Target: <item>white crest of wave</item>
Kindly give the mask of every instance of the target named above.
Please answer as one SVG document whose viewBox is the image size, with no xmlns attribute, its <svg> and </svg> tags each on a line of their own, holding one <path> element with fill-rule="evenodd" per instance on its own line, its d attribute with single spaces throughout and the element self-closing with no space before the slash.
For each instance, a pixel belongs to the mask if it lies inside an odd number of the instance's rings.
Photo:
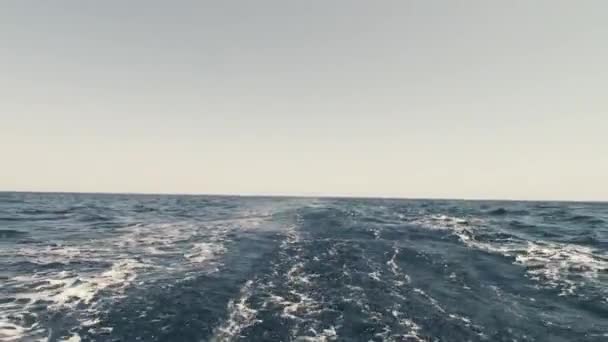
<svg viewBox="0 0 608 342">
<path fill-rule="evenodd" d="M 222 325 L 215 329 L 214 336 L 209 340 L 213 342 L 226 341 L 231 341 L 237 338 L 239 333 L 244 329 L 258 322 L 256 318 L 257 311 L 251 308 L 247 304 L 247 302 L 252 295 L 254 282 L 250 280 L 241 288 L 239 299 L 230 301 L 228 305 L 228 317 Z"/>
<path fill-rule="evenodd" d="M 68 245 L 56 241 L 47 246 L 17 249 L 15 257 L 40 265 L 64 264 L 63 271 L 57 271 L 55 267 L 33 274 L 23 274 L 12 277 L 5 283 L 12 288 L 14 300 L 0 304 L 0 340 L 19 341 L 26 337 L 45 335 L 45 332 L 34 332 L 31 327 L 21 326 L 16 318 L 25 315 L 35 315 L 31 309 L 37 302 L 47 303 L 47 311 L 57 311 L 67 309 L 73 317 L 80 321 L 82 325 L 88 322 L 94 322 L 102 309 L 99 294 L 104 293 L 104 302 L 119 300 L 124 295 L 124 290 L 134 283 L 142 271 L 152 269 L 168 271 L 195 268 L 199 273 L 203 265 L 210 273 L 218 268 L 211 267 L 225 251 L 224 243 L 230 230 L 255 228 L 263 218 L 256 217 L 206 222 L 187 222 L 157 223 L 129 225 L 121 229 L 121 234 L 105 239 L 94 240 L 76 245 Z M 157 257 L 172 257 L 183 258 L 183 262 L 166 265 Z M 88 262 L 95 266 L 87 270 L 72 266 L 72 262 L 76 265 Z M 134 254 L 142 257 L 133 259 Z"/>
<path fill-rule="evenodd" d="M 476 218 L 463 218 L 444 215 L 431 215 L 413 222 L 429 229 L 448 231 L 458 237 L 460 241 L 470 248 L 474 248 L 515 258 L 515 263 L 524 266 L 531 279 L 538 281 L 544 286 L 562 288 L 560 295 L 575 295 L 577 287 L 582 286 L 582 281 L 573 280 L 573 278 L 582 278 L 588 280 L 597 280 L 600 274 L 608 270 L 608 257 L 589 247 L 573 244 L 544 241 L 540 240 L 534 241 L 515 240 L 499 241 L 480 241 L 476 239 L 475 234 L 480 231 L 489 231 L 483 220 Z"/>
<path fill-rule="evenodd" d="M 608 270 L 608 258 L 595 254 L 594 250 L 588 247 L 570 244 L 563 244 L 543 242 L 528 242 L 528 246 L 523 253 L 516 253 L 516 263 L 526 266 L 529 275 L 534 279 L 553 286 L 562 286 L 562 291 L 559 295 L 570 295 L 574 294 L 579 282 L 573 280 L 571 276 L 589 279 L 597 279 L 601 272 Z"/>
</svg>

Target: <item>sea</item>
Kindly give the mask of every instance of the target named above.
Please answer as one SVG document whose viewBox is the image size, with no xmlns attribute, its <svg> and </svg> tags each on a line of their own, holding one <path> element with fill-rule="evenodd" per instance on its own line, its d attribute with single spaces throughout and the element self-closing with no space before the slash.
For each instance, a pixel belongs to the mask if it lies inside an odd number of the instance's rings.
<svg viewBox="0 0 608 342">
<path fill-rule="evenodd" d="M 351 341 L 608 341 L 608 203 L 261 197 L 50 193 L 20 193 L 0 192 L 0 341 Z"/>
</svg>

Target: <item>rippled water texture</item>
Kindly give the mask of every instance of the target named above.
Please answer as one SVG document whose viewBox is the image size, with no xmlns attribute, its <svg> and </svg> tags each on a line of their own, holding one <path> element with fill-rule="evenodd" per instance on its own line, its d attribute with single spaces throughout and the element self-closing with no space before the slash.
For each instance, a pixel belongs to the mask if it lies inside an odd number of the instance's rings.
<svg viewBox="0 0 608 342">
<path fill-rule="evenodd" d="M 608 341 L 608 203 L 578 203 L 351 199 L 324 199 L 0 193 L 0 341 L 458 341 Z"/>
</svg>

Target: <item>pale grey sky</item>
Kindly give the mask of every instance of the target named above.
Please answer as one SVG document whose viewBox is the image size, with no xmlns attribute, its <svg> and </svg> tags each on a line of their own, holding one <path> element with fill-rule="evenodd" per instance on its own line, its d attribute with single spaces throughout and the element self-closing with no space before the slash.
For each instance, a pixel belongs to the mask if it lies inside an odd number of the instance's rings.
<svg viewBox="0 0 608 342">
<path fill-rule="evenodd" d="M 482 198 L 608 200 L 608 1 L 593 1 L 402 1 L 18 1 L 0 1 L 0 190 L 269 194 Z"/>
</svg>

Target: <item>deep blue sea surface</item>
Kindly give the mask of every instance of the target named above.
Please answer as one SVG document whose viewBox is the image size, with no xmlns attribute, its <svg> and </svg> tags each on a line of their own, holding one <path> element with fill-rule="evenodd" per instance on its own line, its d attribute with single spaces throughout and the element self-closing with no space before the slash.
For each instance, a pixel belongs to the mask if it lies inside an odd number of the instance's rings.
<svg viewBox="0 0 608 342">
<path fill-rule="evenodd" d="M 439 341 L 608 341 L 608 203 L 583 203 L 360 199 L 259 198 L 194 196 L 0 193 L 0 341 Z"/>
</svg>

